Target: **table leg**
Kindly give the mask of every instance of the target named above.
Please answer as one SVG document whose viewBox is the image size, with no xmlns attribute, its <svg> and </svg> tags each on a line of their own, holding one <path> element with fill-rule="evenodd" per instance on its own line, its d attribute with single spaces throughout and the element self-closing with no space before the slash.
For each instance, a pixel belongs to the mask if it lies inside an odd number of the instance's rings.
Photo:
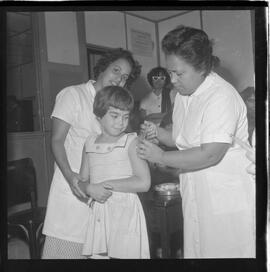
<svg viewBox="0 0 270 272">
<path fill-rule="evenodd" d="M 34 231 L 34 225 L 33 221 L 30 220 L 29 223 L 29 241 L 30 255 L 31 259 L 37 259 L 36 238 Z"/>
<path fill-rule="evenodd" d="M 160 208 L 159 211 L 160 226 L 161 230 L 160 232 L 161 238 L 162 256 L 162 258 L 170 258 L 171 256 L 170 241 L 170 237 L 168 225 L 167 214 L 166 208 Z"/>
</svg>

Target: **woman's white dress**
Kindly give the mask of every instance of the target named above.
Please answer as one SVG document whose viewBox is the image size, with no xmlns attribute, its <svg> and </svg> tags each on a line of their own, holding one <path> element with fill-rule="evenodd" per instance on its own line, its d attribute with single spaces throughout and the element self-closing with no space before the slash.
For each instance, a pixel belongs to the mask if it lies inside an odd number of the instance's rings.
<svg viewBox="0 0 270 272">
<path fill-rule="evenodd" d="M 149 258 L 149 247 L 145 217 L 142 206 L 137 194 L 131 193 L 113 192 L 112 196 L 103 204 L 95 202 L 92 208 L 89 208 L 88 227 L 85 241 L 82 254 L 90 257 L 103 254 L 113 258 L 135 258 L 139 259 L 144 258 Z M 132 170 L 128 154 L 128 149 L 131 142 L 137 137 L 136 133 L 129 133 L 120 138 L 116 143 L 109 144 L 103 143 L 95 143 L 96 136 L 89 137 L 86 142 L 86 150 L 88 157 L 91 183 L 99 183 L 106 180 L 125 178 L 132 176 Z"/>
<path fill-rule="evenodd" d="M 93 112 L 93 103 L 96 92 L 93 85 L 94 81 L 90 80 L 87 83 L 68 87 L 64 89 L 57 95 L 52 117 L 60 119 L 71 125 L 64 144 L 68 160 L 72 171 L 79 173 L 83 148 L 86 138 L 90 135 L 95 135 L 101 132 L 100 126 Z M 72 192 L 68 183 L 56 163 L 54 165 L 54 173 L 50 189 L 45 220 L 43 230 L 43 234 L 59 239 L 76 243 L 83 243 L 85 235 L 87 224 L 88 208 L 86 204 L 78 199 Z"/>
<path fill-rule="evenodd" d="M 211 73 L 191 96 L 176 95 L 173 116 L 173 135 L 178 149 L 183 150 L 214 142 L 227 143 L 232 144 L 223 158 L 214 166 L 201 170 L 180 174 L 180 184 L 184 221 L 184 258 L 255 258 L 255 183 L 253 178 L 247 173 L 246 168 L 250 163 L 245 155 L 246 151 L 238 145 L 232 143 L 231 133 L 248 144 L 248 133 L 246 111 L 244 103 L 235 89 L 215 73 Z"/>
</svg>

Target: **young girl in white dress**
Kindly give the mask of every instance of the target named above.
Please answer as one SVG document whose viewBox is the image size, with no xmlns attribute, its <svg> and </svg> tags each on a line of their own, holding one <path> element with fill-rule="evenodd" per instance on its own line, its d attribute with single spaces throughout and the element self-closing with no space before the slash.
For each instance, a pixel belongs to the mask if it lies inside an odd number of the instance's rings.
<svg viewBox="0 0 270 272">
<path fill-rule="evenodd" d="M 134 103 L 132 95 L 128 91 L 121 87 L 117 86 L 107 86 L 98 92 L 94 101 L 93 111 L 97 118 L 101 126 L 102 134 L 88 137 L 85 143 L 82 156 L 82 161 L 80 174 L 87 182 L 79 182 L 79 186 L 87 195 L 91 186 L 101 186 L 111 189 L 112 195 L 106 202 L 88 201 L 89 205 L 89 217 L 88 228 L 83 249 L 83 255 L 92 258 L 104 258 L 139 259 L 150 258 L 149 247 L 145 217 L 141 203 L 136 193 L 148 191 L 151 183 L 149 169 L 146 161 L 139 158 L 136 153 L 137 137 L 136 133 L 125 133 L 129 120 L 129 115 Z"/>
</svg>

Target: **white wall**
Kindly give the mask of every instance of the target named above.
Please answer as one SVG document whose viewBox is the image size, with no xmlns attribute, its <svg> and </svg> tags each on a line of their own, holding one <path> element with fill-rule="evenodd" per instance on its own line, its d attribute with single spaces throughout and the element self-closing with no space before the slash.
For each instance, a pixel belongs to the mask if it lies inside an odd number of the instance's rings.
<svg viewBox="0 0 270 272">
<path fill-rule="evenodd" d="M 140 78 L 134 84 L 132 89 L 136 100 L 141 98 L 151 90 L 146 77 L 147 73 L 153 68 L 157 66 L 157 48 L 156 33 L 155 24 L 152 22 L 135 17 L 136 16 L 127 15 L 126 20 L 127 18 L 127 27 L 128 45 L 128 49 L 134 54 L 134 58 L 139 61 L 142 66 L 142 70 Z M 131 33 L 132 29 L 139 31 L 144 32 L 151 35 L 151 37 L 153 48 L 152 54 L 147 56 L 140 55 L 133 52 L 131 37 Z"/>
<path fill-rule="evenodd" d="M 249 86 L 254 86 L 254 70 L 251 29 L 250 10 L 203 10 L 202 14 L 203 28 L 209 36 L 215 41 L 214 52 L 221 60 L 221 67 L 218 71 L 222 76 L 232 84 L 240 91 Z M 150 90 L 149 86 L 146 79 L 146 75 L 151 68 L 157 66 L 157 58 L 156 30 L 154 23 L 128 14 L 126 16 L 126 22 L 124 12 L 112 11 L 106 12 L 94 11 L 92 12 L 85 12 L 85 29 L 86 43 L 107 47 L 120 47 L 127 48 L 132 52 L 131 31 L 133 29 L 150 34 L 153 42 L 153 54 L 150 56 L 143 56 L 135 53 L 134 57 L 139 61 L 142 66 L 142 73 L 140 79 L 133 85 L 133 90 L 136 90 L 135 99 L 139 99 Z M 79 58 L 76 18 L 76 12 L 45 12 L 48 55 L 48 60 L 57 63 L 78 64 Z M 200 15 L 200 11 L 195 10 L 158 23 L 159 43 L 159 47 L 165 34 L 180 24 L 201 28 Z M 165 66 L 164 56 L 160 48 L 160 65 Z"/>
<path fill-rule="evenodd" d="M 221 64 L 220 74 L 233 85 L 240 92 L 245 88 L 249 86 L 255 86 L 254 79 L 255 78 L 254 71 L 253 52 L 252 41 L 250 10 L 225 10 L 223 11 L 203 11 L 203 27 L 209 37 L 214 39 L 215 43 L 214 48 L 214 54 L 220 58 Z"/>
<path fill-rule="evenodd" d="M 158 25 L 159 38 L 160 50 L 160 60 L 161 66 L 165 66 L 165 60 L 164 55 L 161 49 L 161 42 L 163 38 L 168 32 L 172 30 L 176 27 L 181 24 L 197 28 L 201 28 L 200 21 L 200 12 L 198 11 L 192 11 L 164 21 L 161 21 Z"/>
<path fill-rule="evenodd" d="M 85 12 L 85 21 L 86 41 L 87 43 L 100 46 L 116 48 L 119 47 L 126 48 L 126 36 L 124 20 L 124 14 L 121 12 L 108 12 L 93 11 L 89 12 Z"/>
</svg>

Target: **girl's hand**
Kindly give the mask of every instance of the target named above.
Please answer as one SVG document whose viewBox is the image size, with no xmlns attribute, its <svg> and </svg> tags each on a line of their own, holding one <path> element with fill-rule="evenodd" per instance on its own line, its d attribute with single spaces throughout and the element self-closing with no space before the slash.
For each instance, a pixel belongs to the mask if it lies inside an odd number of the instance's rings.
<svg viewBox="0 0 270 272">
<path fill-rule="evenodd" d="M 156 145 L 146 140 L 140 140 L 137 146 L 137 153 L 140 158 L 147 160 L 153 163 L 158 163 L 162 164 L 162 156 L 164 151 Z"/>
<path fill-rule="evenodd" d="M 79 180 L 80 181 L 83 181 L 80 175 L 77 173 L 71 171 L 66 177 L 66 178 L 71 189 L 74 195 L 78 197 L 79 199 L 83 198 L 87 198 L 87 195 L 82 191 L 78 185 Z"/>
<path fill-rule="evenodd" d="M 89 195 L 91 197 L 98 202 L 102 203 L 106 202 L 108 198 L 112 195 L 111 189 L 113 189 L 110 186 L 103 182 L 102 183 L 94 184 L 92 184 L 90 183 L 87 188 L 87 192 Z"/>
</svg>

